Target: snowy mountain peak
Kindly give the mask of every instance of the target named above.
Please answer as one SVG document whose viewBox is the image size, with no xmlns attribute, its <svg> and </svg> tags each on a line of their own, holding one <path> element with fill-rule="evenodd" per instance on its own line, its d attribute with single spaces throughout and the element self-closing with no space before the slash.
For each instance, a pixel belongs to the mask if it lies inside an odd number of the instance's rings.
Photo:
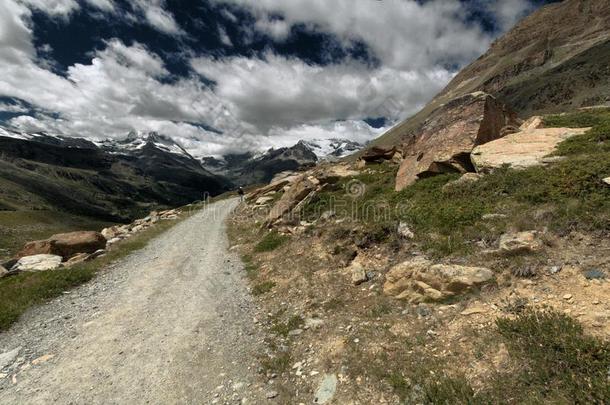
<svg viewBox="0 0 610 405">
<path fill-rule="evenodd" d="M 306 141 L 301 141 L 298 143 L 306 146 L 317 156 L 319 160 L 329 160 L 341 158 L 349 155 L 358 151 L 364 147 L 364 145 L 354 141 L 345 139 L 332 138 L 330 139 L 318 139 Z"/>
<path fill-rule="evenodd" d="M 191 158 L 193 157 L 179 144 L 170 137 L 156 132 L 141 132 L 131 131 L 125 138 L 117 140 L 105 140 L 98 143 L 99 146 L 114 153 L 120 153 L 126 151 L 138 151 L 148 146 L 156 148 L 166 152 L 181 155 Z"/>
</svg>

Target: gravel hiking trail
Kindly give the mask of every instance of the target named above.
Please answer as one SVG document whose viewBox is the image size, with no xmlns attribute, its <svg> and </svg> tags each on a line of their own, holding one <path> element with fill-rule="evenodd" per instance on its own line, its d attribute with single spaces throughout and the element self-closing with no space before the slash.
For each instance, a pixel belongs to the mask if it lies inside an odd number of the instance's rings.
<svg viewBox="0 0 610 405">
<path fill-rule="evenodd" d="M 237 255 L 230 252 L 224 220 L 237 205 L 236 198 L 215 203 L 189 217 L 149 243 L 147 247 L 114 264 L 90 282 L 71 291 L 45 305 L 30 310 L 9 331 L 0 334 L 0 354 L 18 351 L 13 362 L 0 371 L 0 404 L 233 404 L 266 402 L 263 388 L 257 384 L 255 356 L 262 346 L 262 339 L 254 320 L 256 309 L 248 292 L 242 265 Z"/>
</svg>

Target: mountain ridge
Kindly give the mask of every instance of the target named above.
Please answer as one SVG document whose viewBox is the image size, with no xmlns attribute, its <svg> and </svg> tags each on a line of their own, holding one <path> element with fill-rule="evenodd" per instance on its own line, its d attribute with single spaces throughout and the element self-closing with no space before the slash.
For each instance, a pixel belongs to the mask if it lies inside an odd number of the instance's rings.
<svg viewBox="0 0 610 405">
<path fill-rule="evenodd" d="M 562 2 L 545 5 L 521 21 L 509 32 L 492 43 L 488 51 L 458 73 L 448 85 L 419 112 L 398 124 L 372 142 L 370 146 L 389 147 L 401 145 L 439 107 L 453 99 L 477 91 L 483 91 L 493 95 L 513 109 L 521 117 L 559 112 L 590 106 L 610 103 L 610 56 L 610 3 L 590 0 L 566 0 Z"/>
<path fill-rule="evenodd" d="M 102 141 L 98 145 L 88 140 L 44 133 L 26 133 L 0 129 L 0 152 L 3 158 L 0 162 L 0 182 L 3 187 L 0 193 L 0 209 L 9 210 L 36 209 L 57 209 L 94 217 L 117 221 L 127 221 L 152 209 L 160 207 L 172 207 L 203 199 L 207 194 L 216 195 L 233 188 L 229 180 L 204 170 L 201 163 L 170 138 L 157 133 L 133 134 L 119 141 Z"/>
</svg>

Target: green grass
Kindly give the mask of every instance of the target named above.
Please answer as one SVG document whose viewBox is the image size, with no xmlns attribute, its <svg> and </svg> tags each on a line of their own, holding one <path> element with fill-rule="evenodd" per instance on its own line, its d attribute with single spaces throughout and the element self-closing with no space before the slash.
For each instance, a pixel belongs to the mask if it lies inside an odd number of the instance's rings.
<svg viewBox="0 0 610 405">
<path fill-rule="evenodd" d="M 276 283 L 270 281 L 266 281 L 266 282 L 259 283 L 255 285 L 252 289 L 252 293 L 254 296 L 258 296 L 263 295 L 271 291 L 276 285 Z"/>
<path fill-rule="evenodd" d="M 287 337 L 290 331 L 301 328 L 304 324 L 304 320 L 301 316 L 297 315 L 292 315 L 286 322 L 282 322 L 279 318 L 274 318 L 272 328 L 271 326 L 271 331 L 276 334 L 283 337 Z"/>
<path fill-rule="evenodd" d="M 152 239 L 176 224 L 176 221 L 163 221 L 135 236 L 122 242 L 104 256 L 92 261 L 77 265 L 69 269 L 60 269 L 53 271 L 33 273 L 23 273 L 6 278 L 0 279 L 0 331 L 8 329 L 28 308 L 42 303 L 61 294 L 65 291 L 89 281 L 103 268 L 112 262 L 122 258 L 134 251 L 141 249 Z"/>
<path fill-rule="evenodd" d="M 250 280 L 255 280 L 259 274 L 260 270 L 258 266 L 253 260 L 251 256 L 247 255 L 243 256 L 242 257 L 242 262 L 244 265 L 244 269 L 246 273 L 246 274 Z"/>
<path fill-rule="evenodd" d="M 475 391 L 466 378 L 457 371 L 448 369 L 446 360 L 414 353 L 402 358 L 403 366 L 393 370 L 388 367 L 389 361 L 383 358 L 377 363 L 368 363 L 362 371 L 384 381 L 405 403 L 442 404 L 495 404 L 499 403 L 522 404 L 558 403 L 563 404 L 610 404 L 610 381 L 607 376 L 610 369 L 610 344 L 597 338 L 584 334 L 581 325 L 569 316 L 552 310 L 527 308 L 515 317 L 497 319 L 495 331 L 489 331 L 486 337 L 505 344 L 509 352 L 510 368 L 494 372 L 490 378 L 482 382 L 482 387 Z M 408 345 L 410 351 L 418 348 Z"/>
<path fill-rule="evenodd" d="M 16 253 L 27 241 L 45 239 L 54 234 L 68 232 L 84 230 L 94 230 L 98 231 L 114 224 L 108 222 L 86 217 L 55 211 L 42 210 L 40 211 L 0 211 L 0 261 L 6 260 Z"/>
<path fill-rule="evenodd" d="M 567 315 L 551 310 L 536 310 L 529 309 L 522 312 L 515 318 L 501 318 L 496 321 L 499 332 L 508 348 L 511 356 L 518 366 L 518 371 L 501 379 L 501 390 L 519 400 L 515 401 L 591 404 L 598 403 L 610 403 L 610 343 L 584 334 L 581 325 Z"/>
<path fill-rule="evenodd" d="M 271 231 L 265 235 L 261 241 L 255 246 L 254 251 L 259 253 L 262 252 L 268 252 L 272 251 L 276 249 L 285 243 L 289 238 L 289 237 L 280 234 L 276 231 Z"/>
<path fill-rule="evenodd" d="M 595 155 L 603 153 L 610 153 L 610 109 L 597 109 L 572 113 L 545 117 L 545 125 L 549 127 L 566 127 L 577 128 L 592 127 L 592 129 L 583 135 L 570 138 L 559 145 L 555 155 L 564 156 L 583 154 L 591 154 Z"/>
</svg>

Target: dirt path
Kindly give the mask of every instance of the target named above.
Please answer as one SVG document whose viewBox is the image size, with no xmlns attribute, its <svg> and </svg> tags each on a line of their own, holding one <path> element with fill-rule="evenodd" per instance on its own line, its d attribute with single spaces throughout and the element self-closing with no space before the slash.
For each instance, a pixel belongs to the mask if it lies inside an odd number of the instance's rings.
<svg viewBox="0 0 610 405">
<path fill-rule="evenodd" d="M 262 403 L 266 393 L 256 384 L 255 355 L 262 344 L 254 323 L 255 310 L 248 294 L 239 257 L 228 251 L 224 220 L 236 205 L 236 200 L 220 201 L 179 224 L 152 242 L 144 249 L 132 255 L 89 283 L 42 307 L 32 310 L 8 332 L 0 335 L 0 354 L 12 351 L 15 358 L 0 376 L 0 404 L 41 404 L 45 403 L 104 404 L 148 403 L 155 404 L 191 403 L 208 404 Z"/>
</svg>

